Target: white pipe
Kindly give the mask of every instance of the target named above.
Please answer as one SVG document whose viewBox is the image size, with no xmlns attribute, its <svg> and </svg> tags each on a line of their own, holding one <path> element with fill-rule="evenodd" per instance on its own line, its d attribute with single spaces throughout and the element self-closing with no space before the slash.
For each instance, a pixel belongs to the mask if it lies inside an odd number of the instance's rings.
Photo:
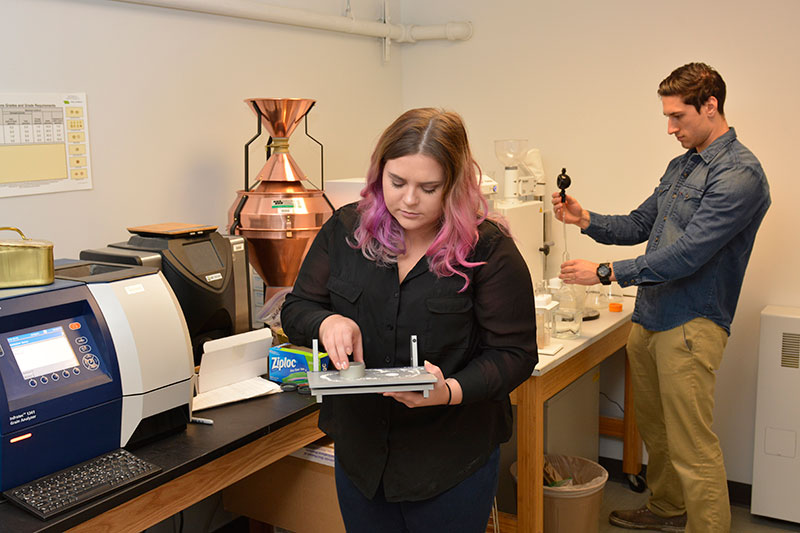
<svg viewBox="0 0 800 533">
<path fill-rule="evenodd" d="M 412 43 L 422 40 L 446 39 L 451 40 L 469 40 L 472 35 L 472 26 L 470 22 L 450 22 L 446 24 L 421 26 L 384 23 L 385 22 L 358 20 L 348 17 L 320 14 L 305 10 L 275 6 L 252 0 L 114 0 L 114 1 L 160 7 L 260 21 L 276 23 L 388 39 L 398 42 L 408 42 Z"/>
</svg>

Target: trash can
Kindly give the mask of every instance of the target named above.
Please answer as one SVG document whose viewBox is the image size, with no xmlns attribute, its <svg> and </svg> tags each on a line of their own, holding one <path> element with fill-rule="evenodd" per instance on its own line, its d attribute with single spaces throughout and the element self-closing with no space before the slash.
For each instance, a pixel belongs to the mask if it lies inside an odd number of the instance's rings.
<svg viewBox="0 0 800 533">
<path fill-rule="evenodd" d="M 544 487 L 544 533 L 597 533 L 599 529 L 600 512 L 602 501 L 602 492 L 608 478 L 608 473 L 602 466 L 593 461 L 581 457 L 554 455 L 545 455 L 546 459 L 563 478 L 572 478 L 573 484 L 565 486 Z M 515 483 L 517 480 L 517 464 L 515 461 L 510 467 Z"/>
</svg>

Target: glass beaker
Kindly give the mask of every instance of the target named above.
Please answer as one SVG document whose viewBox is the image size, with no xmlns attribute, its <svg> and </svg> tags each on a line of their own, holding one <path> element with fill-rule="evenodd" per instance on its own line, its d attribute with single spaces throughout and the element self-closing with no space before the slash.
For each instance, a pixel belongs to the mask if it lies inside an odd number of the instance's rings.
<svg viewBox="0 0 800 533">
<path fill-rule="evenodd" d="M 550 288 L 553 293 L 553 298 L 558 301 L 559 306 L 555 311 L 553 337 L 564 339 L 573 339 L 580 336 L 584 306 L 585 294 L 585 286 L 563 284 L 560 279 L 554 277 L 551 281 Z"/>
<path fill-rule="evenodd" d="M 599 310 L 606 310 L 608 307 L 608 292 L 607 288 L 599 284 L 597 284 L 587 288 L 586 301 L 585 303 L 587 308 Z"/>
</svg>

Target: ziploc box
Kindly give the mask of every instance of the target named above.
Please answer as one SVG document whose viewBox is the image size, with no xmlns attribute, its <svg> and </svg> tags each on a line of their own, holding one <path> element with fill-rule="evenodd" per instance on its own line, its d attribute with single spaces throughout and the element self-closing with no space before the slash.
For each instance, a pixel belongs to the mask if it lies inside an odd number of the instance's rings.
<svg viewBox="0 0 800 533">
<path fill-rule="evenodd" d="M 307 371 L 313 368 L 313 353 L 310 349 L 285 343 L 269 348 L 269 379 L 277 383 L 291 382 L 307 384 Z M 329 358 L 326 352 L 319 352 L 320 370 L 328 370 Z"/>
</svg>

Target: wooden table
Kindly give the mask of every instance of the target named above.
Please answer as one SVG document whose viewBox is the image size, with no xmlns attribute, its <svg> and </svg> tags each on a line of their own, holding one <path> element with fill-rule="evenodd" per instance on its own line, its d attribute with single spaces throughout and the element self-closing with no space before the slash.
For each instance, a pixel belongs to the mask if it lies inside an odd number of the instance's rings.
<svg viewBox="0 0 800 533">
<path fill-rule="evenodd" d="M 0 533 L 81 532 L 140 532 L 181 511 L 323 436 L 317 426 L 318 406 L 313 398 L 292 392 L 277 394 L 203 411 L 197 415 L 215 420 L 213 425 L 190 424 L 185 431 L 132 450 L 134 454 L 161 467 L 159 474 L 110 494 L 65 514 L 43 521 L 10 504 L 0 505 Z"/>
<path fill-rule="evenodd" d="M 574 340 L 554 339 L 554 342 L 565 344 L 564 348 L 553 356 L 542 355 L 532 376 L 516 390 L 517 416 L 517 454 L 518 460 L 517 527 L 520 532 L 543 533 L 543 523 L 544 403 L 582 375 L 625 346 L 631 326 L 631 311 L 616 313 L 601 310 L 601 315 L 597 320 L 584 322 L 581 337 Z M 611 419 L 604 419 L 600 425 L 604 433 L 623 437 L 623 472 L 635 475 L 641 470 L 641 439 L 635 426 L 628 369 L 626 360 L 625 391 L 625 418 L 618 423 Z M 632 309 L 633 301 L 627 302 L 625 308 Z"/>
</svg>

